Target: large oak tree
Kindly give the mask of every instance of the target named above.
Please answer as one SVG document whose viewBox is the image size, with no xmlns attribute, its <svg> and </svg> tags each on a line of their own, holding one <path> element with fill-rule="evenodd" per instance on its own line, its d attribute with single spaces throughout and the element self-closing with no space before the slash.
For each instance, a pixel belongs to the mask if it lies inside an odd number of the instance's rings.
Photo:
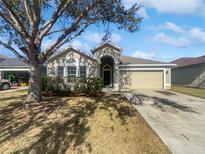
<svg viewBox="0 0 205 154">
<path fill-rule="evenodd" d="M 21 60 L 30 65 L 30 71 L 29 88 L 27 100 L 30 101 L 41 101 L 40 67 L 46 62 L 46 60 L 61 48 L 64 45 L 84 32 L 87 27 L 94 24 L 103 25 L 107 23 L 115 24 L 120 29 L 125 29 L 131 32 L 138 31 L 141 18 L 135 14 L 139 9 L 137 3 L 128 9 L 124 7 L 121 0 L 0 0 L 0 45 L 8 49 L 16 55 Z M 55 40 L 45 48 L 42 48 L 42 41 L 50 37 L 55 38 Z"/>
</svg>

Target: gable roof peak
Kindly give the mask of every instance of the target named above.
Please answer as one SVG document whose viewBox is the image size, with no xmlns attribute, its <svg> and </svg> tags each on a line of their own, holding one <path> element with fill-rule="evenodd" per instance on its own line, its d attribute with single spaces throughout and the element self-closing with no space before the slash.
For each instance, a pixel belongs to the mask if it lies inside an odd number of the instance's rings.
<svg viewBox="0 0 205 154">
<path fill-rule="evenodd" d="M 104 46 L 108 46 L 117 50 L 121 52 L 122 50 L 123 49 L 117 46 L 112 43 L 108 42 L 104 42 L 98 45 L 92 49 L 91 50 L 92 54 L 93 53 L 100 49 L 101 48 L 106 47 Z"/>
<path fill-rule="evenodd" d="M 69 45 L 69 46 L 57 52 L 48 59 L 47 62 L 48 62 L 56 58 L 57 57 L 62 55 L 63 54 L 68 53 L 66 52 L 71 52 L 72 51 L 76 53 L 84 56 L 92 60 L 97 60 L 92 57 L 86 54 L 86 53 L 79 49 L 71 45 Z"/>
</svg>

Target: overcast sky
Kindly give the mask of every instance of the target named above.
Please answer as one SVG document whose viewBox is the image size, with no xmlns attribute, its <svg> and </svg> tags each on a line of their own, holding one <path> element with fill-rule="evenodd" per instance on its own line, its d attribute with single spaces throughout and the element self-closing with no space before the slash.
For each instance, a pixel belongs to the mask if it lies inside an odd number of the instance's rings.
<svg viewBox="0 0 205 154">
<path fill-rule="evenodd" d="M 133 56 L 143 58 L 159 60 L 168 62 L 177 58 L 182 57 L 194 57 L 198 56 L 205 55 L 205 0 L 123 0 L 126 7 L 129 7 L 136 2 L 142 6 L 138 14 L 144 18 L 142 22 L 140 31 L 131 34 L 123 30 L 119 30 L 114 26 L 110 26 L 110 30 L 112 33 L 112 42 L 123 49 L 123 55 Z M 104 34 L 104 31 L 102 27 L 98 27 L 92 26 L 80 37 L 69 43 L 83 51 L 89 53 L 90 49 L 94 47 L 101 42 L 101 39 Z M 11 54 L 3 49 L 1 49 L 0 54 L 3 53 L 8 56 L 12 56 Z M 50 42 L 51 40 L 44 41 L 44 46 Z"/>
</svg>

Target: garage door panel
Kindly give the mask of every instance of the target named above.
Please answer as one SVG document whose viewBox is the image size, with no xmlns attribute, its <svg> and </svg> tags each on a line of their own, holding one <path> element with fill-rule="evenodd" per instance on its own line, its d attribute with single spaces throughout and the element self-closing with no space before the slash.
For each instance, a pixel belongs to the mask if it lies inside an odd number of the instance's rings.
<svg viewBox="0 0 205 154">
<path fill-rule="evenodd" d="M 163 89 L 163 71 L 123 71 L 125 72 L 121 72 L 121 77 L 123 78 L 123 82 L 121 82 L 123 88 L 128 89 L 134 90 L 137 89 Z"/>
</svg>

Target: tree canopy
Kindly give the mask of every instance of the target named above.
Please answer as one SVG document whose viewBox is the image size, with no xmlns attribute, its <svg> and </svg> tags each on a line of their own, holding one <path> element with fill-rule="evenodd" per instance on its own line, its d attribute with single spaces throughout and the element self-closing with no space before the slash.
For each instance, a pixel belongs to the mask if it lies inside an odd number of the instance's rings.
<svg viewBox="0 0 205 154">
<path fill-rule="evenodd" d="M 131 7 L 132 8 L 127 9 L 124 7 L 121 0 L 0 0 L 0 44 L 14 53 L 15 55 L 29 64 L 35 62 L 42 64 L 55 52 L 63 45 L 70 41 L 82 33 L 89 25 L 96 24 L 106 24 L 107 22 L 115 24 L 119 29 L 125 29 L 130 32 L 134 32 L 139 29 L 139 24 L 142 19 L 135 14 L 139 10 L 139 6 L 136 4 Z M 53 43 L 48 45 L 46 49 L 42 51 L 42 40 L 53 36 L 55 36 L 55 39 Z"/>
</svg>

